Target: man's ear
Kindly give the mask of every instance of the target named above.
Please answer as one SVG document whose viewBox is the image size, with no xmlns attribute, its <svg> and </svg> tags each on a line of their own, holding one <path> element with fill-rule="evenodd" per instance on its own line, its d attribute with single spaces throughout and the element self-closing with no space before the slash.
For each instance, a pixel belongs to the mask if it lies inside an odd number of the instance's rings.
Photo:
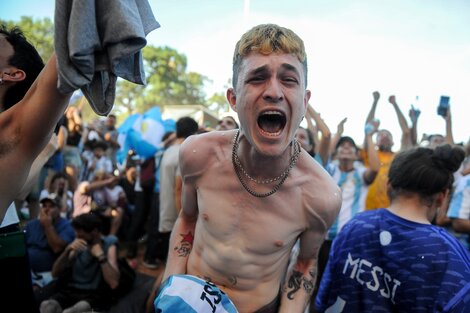
<svg viewBox="0 0 470 313">
<path fill-rule="evenodd" d="M 17 68 L 10 68 L 12 69 L 8 72 L 4 72 L 2 75 L 3 81 L 15 82 L 19 82 L 24 80 L 26 78 L 26 74 L 24 71 Z"/>
<path fill-rule="evenodd" d="M 306 114 L 310 98 L 311 98 L 311 92 L 310 90 L 306 90 L 305 92 L 304 101 L 304 111 Z"/>
<path fill-rule="evenodd" d="M 233 88 L 228 88 L 226 93 L 226 97 L 233 111 L 237 112 L 236 105 L 236 96 L 235 92 Z"/>
</svg>

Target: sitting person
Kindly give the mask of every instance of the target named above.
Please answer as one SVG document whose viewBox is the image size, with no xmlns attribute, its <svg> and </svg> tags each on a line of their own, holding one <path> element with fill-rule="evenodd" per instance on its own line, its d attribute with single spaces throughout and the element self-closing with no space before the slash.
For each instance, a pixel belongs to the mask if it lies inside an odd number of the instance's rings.
<svg viewBox="0 0 470 313">
<path fill-rule="evenodd" d="M 40 199 L 48 197 L 51 194 L 55 194 L 59 202 L 60 215 L 67 218 L 71 217 L 73 208 L 73 192 L 69 188 L 69 181 L 66 173 L 62 172 L 58 172 L 53 175 L 48 182 L 47 187 L 42 190 L 40 194 Z"/>
<path fill-rule="evenodd" d="M 69 220 L 60 216 L 60 212 L 58 198 L 53 194 L 49 194 L 48 196 L 41 198 L 40 203 L 41 206 L 38 219 L 30 220 L 25 227 L 25 237 L 30 266 L 32 271 L 33 284 L 41 287 L 51 281 L 52 277 L 50 273 L 55 260 L 63 251 L 67 245 L 75 239 L 75 234 Z"/>
<path fill-rule="evenodd" d="M 41 313 L 63 312 L 76 313 L 97 310 L 101 311 L 109 309 L 114 302 L 113 290 L 118 290 L 120 275 L 118 263 L 118 239 L 114 236 L 103 236 L 101 230 L 102 220 L 92 212 L 76 216 L 72 221 L 72 225 L 76 233 L 76 239 L 66 247 L 64 251 L 55 262 L 52 271 L 53 277 L 58 278 L 56 292 L 47 300 L 41 302 L 40 307 Z"/>
<path fill-rule="evenodd" d="M 456 238 L 443 229 L 431 224 L 438 211 L 447 200 L 454 179 L 453 174 L 459 167 L 464 157 L 464 153 L 460 148 L 443 145 L 432 149 L 419 147 L 401 152 L 395 156 L 388 173 L 389 192 L 391 203 L 389 207 L 365 212 L 357 215 L 345 226 L 334 240 L 326 270 L 321 281 L 316 303 L 319 312 L 470 312 L 470 253 L 459 243 Z"/>
</svg>

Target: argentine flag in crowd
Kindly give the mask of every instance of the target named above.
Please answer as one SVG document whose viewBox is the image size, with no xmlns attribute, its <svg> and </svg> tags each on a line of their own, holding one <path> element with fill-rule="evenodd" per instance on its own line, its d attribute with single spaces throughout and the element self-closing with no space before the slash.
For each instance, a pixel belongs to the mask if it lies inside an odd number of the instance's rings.
<svg viewBox="0 0 470 313">
<path fill-rule="evenodd" d="M 130 149 L 134 150 L 138 156 L 139 156 L 143 159 L 153 156 L 157 151 L 163 135 L 169 131 L 175 131 L 176 125 L 175 120 L 162 120 L 160 108 L 156 106 L 150 109 L 143 114 L 137 113 L 129 116 L 121 125 L 118 129 L 118 142 L 121 147 L 117 154 L 117 159 L 118 163 L 123 164 Z"/>
</svg>

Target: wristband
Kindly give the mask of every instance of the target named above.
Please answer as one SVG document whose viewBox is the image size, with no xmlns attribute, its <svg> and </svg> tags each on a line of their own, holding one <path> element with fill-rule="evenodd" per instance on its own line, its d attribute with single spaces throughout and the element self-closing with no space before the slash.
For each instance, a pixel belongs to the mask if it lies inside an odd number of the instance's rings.
<svg viewBox="0 0 470 313">
<path fill-rule="evenodd" d="M 374 126 L 370 123 L 367 123 L 365 127 L 365 131 L 366 135 L 370 134 L 374 130 Z"/>
</svg>

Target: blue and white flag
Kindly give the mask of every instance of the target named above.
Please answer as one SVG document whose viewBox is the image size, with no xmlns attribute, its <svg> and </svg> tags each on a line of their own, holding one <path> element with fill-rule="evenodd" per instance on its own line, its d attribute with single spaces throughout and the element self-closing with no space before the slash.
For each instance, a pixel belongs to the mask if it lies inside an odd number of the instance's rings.
<svg viewBox="0 0 470 313">
<path fill-rule="evenodd" d="M 117 154 L 117 161 L 122 164 L 125 160 L 130 149 L 134 150 L 137 155 L 144 159 L 153 156 L 157 151 L 164 134 L 169 131 L 175 131 L 175 126 L 176 124 L 174 120 L 162 120 L 161 112 L 159 107 L 154 107 L 142 114 L 134 114 L 129 116 L 121 125 L 118 129 L 119 134 L 118 141 L 121 147 Z"/>
</svg>

